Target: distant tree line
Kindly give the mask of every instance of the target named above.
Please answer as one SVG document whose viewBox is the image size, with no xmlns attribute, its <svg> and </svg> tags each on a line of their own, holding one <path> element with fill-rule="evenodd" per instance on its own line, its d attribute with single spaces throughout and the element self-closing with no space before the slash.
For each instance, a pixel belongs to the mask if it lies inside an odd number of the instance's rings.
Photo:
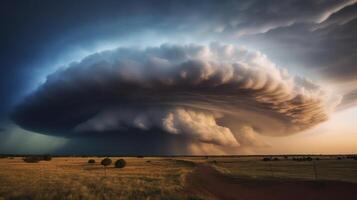
<svg viewBox="0 0 357 200">
<path fill-rule="evenodd" d="M 35 156 L 28 156 L 23 158 L 23 161 L 29 163 L 36 163 L 42 161 L 50 161 L 52 160 L 52 156 L 48 155 L 37 155 Z"/>
<path fill-rule="evenodd" d="M 308 156 L 291 156 L 291 158 L 288 157 L 290 156 L 283 156 L 282 158 L 269 156 L 270 157 L 264 157 L 263 156 L 262 161 L 278 161 L 282 159 L 286 160 L 301 161 L 307 161 L 320 160 L 320 158 L 315 156 L 314 157 Z M 326 159 L 332 159 L 341 160 L 348 159 L 357 160 L 357 156 L 332 156 Z"/>
</svg>

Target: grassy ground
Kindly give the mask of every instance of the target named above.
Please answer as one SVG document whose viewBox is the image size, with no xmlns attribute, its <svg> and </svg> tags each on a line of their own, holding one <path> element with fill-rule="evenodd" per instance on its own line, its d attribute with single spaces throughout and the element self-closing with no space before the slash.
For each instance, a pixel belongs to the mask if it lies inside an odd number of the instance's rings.
<svg viewBox="0 0 357 200">
<path fill-rule="evenodd" d="M 55 158 L 50 161 L 42 161 L 39 163 L 24 163 L 21 158 L 13 159 L 0 159 L 0 197 L 7 199 L 102 199 L 183 199 L 187 198 L 182 192 L 186 174 L 194 167 L 189 163 L 169 159 L 149 158 L 125 158 L 127 165 L 124 169 L 117 169 L 112 166 L 107 168 L 105 176 L 105 171 L 99 163 L 102 158 L 93 158 L 98 162 L 93 165 L 87 164 L 88 158 Z"/>
<path fill-rule="evenodd" d="M 272 178 L 287 179 L 320 180 L 334 180 L 352 182 L 357 182 L 357 160 L 347 159 L 338 160 L 334 157 L 328 158 L 326 157 L 320 160 L 308 161 L 295 161 L 288 159 L 281 158 L 277 161 L 261 161 L 261 158 L 253 157 L 247 157 L 245 158 L 228 158 L 224 159 L 220 158 L 213 159 L 209 159 L 215 166 L 219 171 L 232 176 L 259 179 L 270 179 Z M 316 174 L 315 176 L 314 164 L 316 170 Z"/>
<path fill-rule="evenodd" d="M 74 158 L 70 157 L 54 158 L 50 161 L 42 161 L 38 163 L 25 163 L 20 157 L 12 159 L 6 158 L 0 160 L 0 199 L 44 199 L 48 200 L 55 199 L 71 199 L 75 200 L 82 199 L 185 199 L 193 198 L 185 189 L 186 175 L 196 167 L 195 163 L 208 163 L 225 174 L 230 176 L 255 179 L 295 179 L 314 180 L 315 176 L 312 161 L 294 161 L 281 158 L 277 161 L 261 161 L 262 157 L 190 157 L 162 158 L 158 157 L 132 158 L 124 158 L 128 165 L 122 169 L 115 169 L 112 165 L 105 170 L 99 163 L 104 158 Z M 322 180 L 335 180 L 353 182 L 357 182 L 357 161 L 349 159 L 337 160 L 333 157 L 324 157 L 320 160 L 314 161 L 316 165 L 317 179 Z M 97 164 L 87 164 L 88 159 L 95 159 Z M 112 158 L 113 162 L 119 158 Z"/>
</svg>

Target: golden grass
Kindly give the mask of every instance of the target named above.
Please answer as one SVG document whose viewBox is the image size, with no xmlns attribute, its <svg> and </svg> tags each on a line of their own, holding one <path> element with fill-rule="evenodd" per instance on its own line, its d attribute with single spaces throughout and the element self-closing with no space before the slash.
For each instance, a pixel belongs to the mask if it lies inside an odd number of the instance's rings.
<svg viewBox="0 0 357 200">
<path fill-rule="evenodd" d="M 248 157 L 244 158 L 232 158 L 220 159 L 222 158 L 215 159 L 216 161 L 215 167 L 220 171 L 226 174 L 233 176 L 260 179 L 267 179 L 276 178 L 283 179 L 285 178 L 292 179 L 315 180 L 315 175 L 313 165 L 315 161 L 317 180 L 332 180 L 352 182 L 357 182 L 357 161 L 349 159 L 340 160 L 336 160 L 336 158 L 331 158 L 323 157 L 323 160 L 313 161 L 296 161 L 280 159 L 279 161 L 261 161 L 261 158 L 255 157 Z"/>
<path fill-rule="evenodd" d="M 61 158 L 54 158 L 50 161 L 42 161 L 38 163 L 24 163 L 22 158 L 6 159 L 0 159 L 0 200 L 7 199 L 14 199 L 23 200 L 28 199 L 49 200 L 53 199 L 58 200 L 64 199 L 73 200 L 97 200 L 106 199 L 110 200 L 123 199 L 194 199 L 185 189 L 185 176 L 194 169 L 195 163 L 209 163 L 225 174 L 236 177 L 252 178 L 257 180 L 274 178 L 285 179 L 295 179 L 314 180 L 313 166 L 311 161 L 300 162 L 281 159 L 277 161 L 261 161 L 261 157 L 185 157 L 165 158 L 155 157 L 135 158 L 131 157 L 125 158 L 127 164 L 125 168 L 119 169 L 114 168 L 113 164 L 105 170 L 99 163 L 103 158 L 90 157 L 86 158 L 65 157 Z M 324 157 L 324 160 L 315 161 L 319 180 L 333 180 L 357 182 L 357 160 L 337 160 L 333 158 Z M 96 164 L 87 164 L 88 159 L 96 159 Z M 112 157 L 113 162 L 119 158 Z"/>
<path fill-rule="evenodd" d="M 149 158 L 125 158 L 127 165 L 124 169 L 115 169 L 112 165 L 106 169 L 106 176 L 104 168 L 100 165 L 101 158 L 91 158 L 96 160 L 96 164 L 87 164 L 88 158 L 55 158 L 51 161 L 42 161 L 39 163 L 24 163 L 21 158 L 13 159 L 0 159 L 0 197 L 16 199 L 70 199 L 76 200 L 79 199 L 141 199 L 182 199 L 187 197 L 182 191 L 184 184 L 185 176 L 193 167 L 187 163 L 169 159 Z M 118 158 L 111 158 L 114 161 Z"/>
</svg>

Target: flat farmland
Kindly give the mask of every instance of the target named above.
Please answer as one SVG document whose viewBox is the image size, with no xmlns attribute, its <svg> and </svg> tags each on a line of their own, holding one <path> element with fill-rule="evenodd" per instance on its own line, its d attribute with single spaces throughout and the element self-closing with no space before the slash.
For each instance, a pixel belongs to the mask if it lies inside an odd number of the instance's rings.
<svg viewBox="0 0 357 200">
<path fill-rule="evenodd" d="M 124 169 L 117 169 L 112 166 L 108 166 L 105 170 L 100 164 L 101 158 L 55 158 L 50 161 L 42 161 L 38 163 L 24 163 L 21 158 L 16 158 L 12 159 L 0 159 L 0 196 L 6 199 L 142 199 L 145 197 L 150 197 L 150 199 L 180 199 L 184 198 L 180 192 L 183 187 L 185 176 L 193 167 L 184 162 L 176 162 L 175 160 L 154 158 L 125 158 L 127 165 Z M 87 163 L 88 159 L 96 159 L 96 164 L 90 164 Z"/>
<path fill-rule="evenodd" d="M 310 161 L 294 161 L 290 159 L 279 158 L 279 161 L 263 161 L 254 157 L 250 158 L 247 158 L 218 158 L 212 161 L 210 161 L 215 163 L 216 169 L 225 174 L 232 176 L 244 178 L 261 179 L 290 179 L 313 180 L 333 180 L 351 182 L 357 182 L 357 161 L 352 159 L 344 159 L 338 160 L 333 157 Z"/>
<path fill-rule="evenodd" d="M 223 157 L 211 156 L 207 157 L 124 157 L 127 165 L 123 168 L 115 168 L 113 164 L 103 167 L 100 163 L 104 157 L 55 157 L 48 161 L 41 161 L 37 163 L 25 163 L 22 157 L 6 158 L 0 159 L 0 199 L 19 199 L 23 200 L 42 199 L 177 199 L 287 199 L 298 199 L 299 195 L 292 196 L 292 194 L 305 194 L 304 199 L 354 199 L 357 191 L 357 161 L 353 159 L 342 158 L 327 156 L 320 156 L 318 160 L 308 161 L 296 161 L 291 157 L 287 158 L 281 157 L 267 161 L 262 161 L 262 157 L 255 156 L 243 157 Z M 90 158 L 97 161 L 93 164 L 87 163 Z M 110 157 L 115 162 L 119 157 Z"/>
</svg>

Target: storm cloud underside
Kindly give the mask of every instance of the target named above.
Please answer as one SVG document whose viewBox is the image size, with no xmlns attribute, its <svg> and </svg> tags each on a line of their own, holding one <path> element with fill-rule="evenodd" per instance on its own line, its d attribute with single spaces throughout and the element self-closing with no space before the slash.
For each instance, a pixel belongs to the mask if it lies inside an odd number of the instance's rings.
<svg viewBox="0 0 357 200">
<path fill-rule="evenodd" d="M 158 47 L 136 48 L 120 48 L 93 54 L 48 76 L 46 81 L 14 110 L 12 117 L 14 121 L 24 129 L 45 134 L 73 138 L 101 138 L 110 137 L 118 141 L 128 141 L 134 144 L 146 143 L 142 148 L 149 150 L 154 146 L 167 152 L 175 146 L 175 152 L 207 153 L 218 152 L 230 153 L 245 147 L 263 147 L 269 145 L 259 136 L 283 136 L 297 133 L 312 127 L 328 119 L 330 113 L 339 102 L 339 98 L 332 95 L 320 86 L 306 79 L 291 75 L 285 70 L 278 67 L 263 54 L 235 46 L 213 43 L 208 46 L 192 44 L 186 45 L 176 45 L 164 44 Z"/>
</svg>

